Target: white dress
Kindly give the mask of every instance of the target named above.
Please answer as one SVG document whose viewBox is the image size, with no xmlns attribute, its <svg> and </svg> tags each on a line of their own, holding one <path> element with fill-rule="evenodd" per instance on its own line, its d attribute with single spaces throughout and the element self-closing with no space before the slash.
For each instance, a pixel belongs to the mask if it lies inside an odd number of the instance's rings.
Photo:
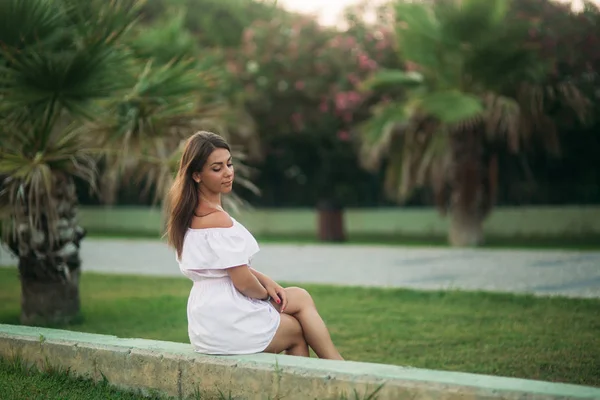
<svg viewBox="0 0 600 400">
<path fill-rule="evenodd" d="M 252 257 L 260 250 L 256 240 L 244 226 L 232 218 L 233 226 L 228 228 L 188 229 L 185 236 L 181 257 L 178 261 L 181 272 L 194 282 L 188 300 L 187 311 L 189 339 L 195 351 L 206 354 L 218 354 L 225 355 L 258 353 L 263 351 L 271 341 L 280 323 L 280 315 L 269 302 L 250 298 L 244 295 L 235 288 L 226 271 L 227 268 L 243 265 L 250 265 Z"/>
</svg>

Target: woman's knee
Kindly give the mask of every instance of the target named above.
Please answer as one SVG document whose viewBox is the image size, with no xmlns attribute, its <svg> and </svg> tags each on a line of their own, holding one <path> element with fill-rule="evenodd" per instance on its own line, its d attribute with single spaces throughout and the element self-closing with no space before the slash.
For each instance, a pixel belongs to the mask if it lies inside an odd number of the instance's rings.
<svg viewBox="0 0 600 400">
<path fill-rule="evenodd" d="M 308 307 L 314 307 L 314 302 L 310 294 L 305 289 L 298 287 L 290 287 L 285 289 L 287 295 L 288 301 L 288 305 L 285 311 L 291 314 L 294 314 Z"/>
</svg>

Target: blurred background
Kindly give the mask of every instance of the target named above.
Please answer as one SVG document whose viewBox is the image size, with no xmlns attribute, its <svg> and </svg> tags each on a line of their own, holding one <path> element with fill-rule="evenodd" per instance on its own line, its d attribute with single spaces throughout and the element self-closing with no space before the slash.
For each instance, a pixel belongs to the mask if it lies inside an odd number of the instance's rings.
<svg viewBox="0 0 600 400">
<path fill-rule="evenodd" d="M 33 225 L 62 216 L 42 209 L 65 200 L 66 217 L 78 203 L 83 227 L 91 233 L 159 236 L 163 228 L 160 207 L 177 165 L 181 141 L 198 129 L 212 130 L 226 137 L 235 146 L 238 180 L 228 205 L 259 237 L 330 241 L 426 242 L 470 246 L 508 241 L 595 243 L 599 237 L 600 165 L 598 157 L 598 7 L 593 1 L 565 2 L 544 0 L 504 1 L 385 1 L 213 0 L 94 1 L 86 7 L 73 0 L 47 2 L 3 2 L 2 152 L 3 198 L 5 221 L 31 220 Z"/>
<path fill-rule="evenodd" d="M 240 159 L 236 204 L 250 205 L 264 214 L 241 214 L 260 237 L 313 238 L 329 241 L 360 240 L 445 242 L 448 229 L 472 231 L 467 234 L 455 233 L 454 245 L 483 244 L 482 224 L 487 224 L 488 239 L 504 240 L 511 236 L 528 237 L 533 241 L 597 241 L 599 229 L 593 222 L 600 219 L 595 207 L 600 201 L 597 120 L 598 10 L 593 2 L 518 1 L 510 3 L 501 25 L 475 26 L 469 20 L 475 13 L 488 12 L 507 2 L 489 2 L 487 11 L 465 11 L 453 21 L 438 21 L 440 31 L 449 30 L 454 40 L 473 44 L 474 52 L 437 37 L 443 49 L 434 66 L 419 57 L 433 50 L 430 44 L 404 49 L 401 42 L 419 34 L 419 25 L 406 32 L 396 2 L 370 1 L 276 1 L 149 0 L 136 12 L 138 20 L 118 44 L 128 46 L 147 74 L 132 77 L 133 90 L 149 90 L 122 95 L 165 101 L 165 110 L 143 110 L 160 129 L 142 125 L 130 128 L 131 121 L 116 121 L 111 125 L 125 141 L 146 141 L 146 135 L 163 142 L 186 135 L 194 125 L 225 135 L 238 148 Z M 480 128 L 471 144 L 463 136 L 452 143 L 431 139 L 443 136 L 437 127 L 417 127 L 425 142 L 410 151 L 400 113 L 382 115 L 385 104 L 408 106 L 411 87 L 388 78 L 367 89 L 379 72 L 422 72 L 429 90 L 456 89 L 480 99 L 490 92 L 510 101 L 495 104 L 504 119 L 495 128 Z M 128 171 L 116 157 L 104 156 L 98 165 L 101 178 L 98 191 L 90 193 L 86 179 L 76 179 L 77 194 L 89 229 L 111 233 L 123 226 L 133 233 L 155 234 L 121 214 L 109 214 L 104 207 L 147 207 L 159 205 L 167 177 L 132 153 Z M 471 121 L 472 115 L 464 115 L 455 99 L 441 99 L 448 110 L 459 108 L 449 121 Z M 462 87 L 460 74 L 478 74 L 469 86 Z M 136 171 L 139 179 L 120 184 L 119 176 Z M 194 111 L 180 108 L 189 95 L 195 99 Z M 451 25 L 458 22 L 470 25 L 461 32 Z M 449 64 L 449 58 L 462 59 L 463 65 Z M 144 78 L 156 87 L 141 89 Z M 486 219 L 494 205 L 500 214 Z M 145 216 L 160 224 L 150 209 Z M 375 118 L 380 116 L 390 117 L 389 124 Z M 478 56 L 488 65 L 476 65 Z M 151 79 L 160 72 L 162 82 Z M 366 139 L 376 130 L 374 142 Z M 165 147 L 169 154 L 176 141 Z M 186 112 L 194 113 L 191 124 Z"/>
</svg>

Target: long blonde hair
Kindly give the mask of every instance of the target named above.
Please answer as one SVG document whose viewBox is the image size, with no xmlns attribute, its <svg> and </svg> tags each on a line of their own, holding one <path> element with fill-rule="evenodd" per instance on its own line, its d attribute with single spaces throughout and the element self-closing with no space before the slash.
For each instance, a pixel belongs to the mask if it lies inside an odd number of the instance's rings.
<svg viewBox="0 0 600 400">
<path fill-rule="evenodd" d="M 228 143 L 220 136 L 212 132 L 200 131 L 191 136 L 186 142 L 176 177 L 167 197 L 167 216 L 166 233 L 167 241 L 177 252 L 177 257 L 181 258 L 185 235 L 193 217 L 194 212 L 199 200 L 199 184 L 194 181 L 192 176 L 194 172 L 200 172 L 206 163 L 209 156 L 215 149 L 220 148 L 231 151 Z"/>
</svg>

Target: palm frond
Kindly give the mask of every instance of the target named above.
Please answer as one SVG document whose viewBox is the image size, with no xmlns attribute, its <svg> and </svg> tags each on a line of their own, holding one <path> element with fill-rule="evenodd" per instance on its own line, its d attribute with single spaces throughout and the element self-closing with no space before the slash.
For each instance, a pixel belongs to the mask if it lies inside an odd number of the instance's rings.
<svg viewBox="0 0 600 400">
<path fill-rule="evenodd" d="M 494 93 L 489 93 L 484 97 L 485 109 L 484 124 L 485 122 L 486 135 L 488 139 L 493 140 L 498 136 L 505 137 L 510 150 L 514 152 L 518 152 L 520 148 L 520 142 L 523 135 L 521 121 L 522 117 L 521 112 L 521 108 L 516 100 L 507 97 L 495 95 Z"/>
<path fill-rule="evenodd" d="M 64 34 L 64 28 L 66 21 L 64 13 L 57 12 L 60 8 L 62 2 L 55 0 L 30 0 L 26 1 L 18 0 L 2 0 L 0 4 L 0 48 L 21 49 L 32 46 L 40 46 L 49 42 L 52 42 Z"/>
<path fill-rule="evenodd" d="M 397 103 L 391 103 L 389 104 L 381 104 L 373 108 L 373 117 L 361 124 L 358 128 L 361 138 L 361 160 L 364 167 L 373 170 L 378 168 L 381 158 L 387 150 L 394 134 L 394 130 L 401 124 L 409 120 L 410 116 L 406 113 L 405 105 Z"/>
<path fill-rule="evenodd" d="M 487 1 L 473 0 L 452 0 L 437 2 L 433 7 L 434 13 L 439 21 L 445 40 L 451 39 L 456 44 L 470 42 L 479 38 L 484 37 L 490 33 L 498 30 L 498 26 L 503 22 L 508 12 L 511 0 L 491 0 Z"/>
<path fill-rule="evenodd" d="M 124 86 L 120 69 L 123 65 L 121 55 L 108 47 L 87 47 L 77 50 L 52 52 L 29 49 L 16 53 L 6 54 L 10 62 L 8 66 L 0 67 L 0 95 L 5 99 L 0 108 L 0 113 L 4 115 L 26 115 L 30 118 L 39 118 L 49 109 L 67 109 L 72 115 L 90 118 L 97 112 L 93 101 L 107 97 Z"/>
<path fill-rule="evenodd" d="M 562 110 L 561 114 L 571 118 L 572 114 L 581 122 L 586 123 L 591 111 L 592 102 L 574 83 L 567 81 L 563 81 L 544 86 L 527 83 L 520 85 L 516 94 L 516 100 L 519 104 L 522 117 L 520 123 L 520 134 L 525 140 L 529 140 L 536 135 L 542 138 L 542 144 L 550 154 L 558 156 L 561 152 L 556 123 L 549 114 L 549 110 L 554 109 Z"/>
<path fill-rule="evenodd" d="M 8 0 L 2 4 L 8 9 L 7 17 L 16 19 L 3 27 L 2 35 L 7 39 L 0 38 L 5 45 L 0 47 L 0 58 L 5 61 L 0 67 L 0 96 L 4 99 L 0 108 L 0 115 L 19 120 L 27 119 L 34 120 L 44 119 L 44 115 L 51 115 L 67 110 L 75 117 L 91 118 L 97 111 L 94 101 L 108 96 L 115 91 L 128 85 L 122 78 L 126 54 L 113 44 L 134 22 L 134 0 L 122 0 L 82 2 L 73 0 L 59 0 L 17 2 Z M 51 127 L 51 121 L 46 120 L 45 125 Z M 40 25 L 41 31 L 36 28 L 36 24 Z M 43 38 L 37 36 L 44 32 Z"/>
<path fill-rule="evenodd" d="M 400 2 L 395 5 L 396 17 L 397 37 L 398 45 L 401 50 L 401 55 L 403 59 L 412 61 L 425 68 L 434 70 L 443 67 L 440 62 L 436 48 L 442 38 L 439 23 L 433 11 L 428 7 L 423 7 L 421 4 Z"/>
<path fill-rule="evenodd" d="M 364 143 L 368 146 L 374 145 L 380 142 L 385 142 L 395 124 L 398 124 L 406 121 L 412 116 L 407 114 L 407 108 L 404 104 L 393 102 L 386 104 L 380 104 L 372 108 L 373 117 L 361 125 L 360 130 L 362 133 L 364 139 Z"/>
<path fill-rule="evenodd" d="M 4 209 L 0 214 L 5 218 L 2 224 L 5 236 L 10 233 L 14 234 L 21 224 L 27 224 L 32 231 L 48 232 L 50 242 L 57 240 L 55 225 L 58 219 L 57 206 L 55 202 L 56 180 L 63 176 L 78 176 L 94 187 L 96 175 L 96 164 L 91 145 L 75 123 L 65 128 L 57 124 L 44 148 L 31 151 L 36 148 L 35 143 L 30 143 L 22 138 L 37 138 L 34 134 L 27 132 L 11 131 L 11 146 L 3 149 L 0 153 L 0 177 L 3 177 L 0 204 Z M 33 125 L 30 129 L 36 129 Z"/>
<path fill-rule="evenodd" d="M 574 112 L 581 122 L 586 122 L 589 116 L 592 103 L 589 98 L 585 96 L 577 86 L 571 82 L 560 82 L 552 89 L 556 91 L 556 101 L 561 105 Z M 550 88 L 547 88 L 546 92 L 547 94 Z"/>
<path fill-rule="evenodd" d="M 418 100 L 419 106 L 424 112 L 437 118 L 444 123 L 451 124 L 457 123 L 461 121 L 470 119 L 481 114 L 484 109 L 482 104 L 479 98 L 467 93 L 462 93 L 457 90 L 451 91 L 438 91 L 427 94 Z"/>
<path fill-rule="evenodd" d="M 65 6 L 65 13 L 77 33 L 76 38 L 78 38 L 77 44 L 86 47 L 95 44 L 101 44 L 105 46 L 116 44 L 121 38 L 135 23 L 140 15 L 144 0 L 89 0 L 84 2 L 77 0 L 60 0 Z"/>
<path fill-rule="evenodd" d="M 422 134 L 427 135 L 427 143 L 424 147 L 423 154 L 420 158 L 418 167 L 415 174 L 415 186 L 421 186 L 425 185 L 427 179 L 431 177 L 432 171 L 441 160 L 443 160 L 448 152 L 450 139 L 450 134 L 446 129 L 442 128 L 435 130 L 436 125 L 431 125 L 431 132 L 428 136 L 426 131 Z"/>
<path fill-rule="evenodd" d="M 177 15 L 170 17 L 163 21 L 157 21 L 151 25 L 140 27 L 131 38 L 129 41 L 129 45 L 137 58 L 144 59 L 152 59 L 161 64 L 166 64 L 171 62 L 196 56 L 198 49 L 197 39 L 185 28 L 185 16 L 183 10 L 180 10 Z"/>
<path fill-rule="evenodd" d="M 523 28 L 509 25 L 508 29 L 498 30 L 494 35 L 490 34 L 487 38 L 478 40 L 474 45 L 473 51 L 466 55 L 465 64 L 465 69 L 473 75 L 473 79 L 490 89 L 505 93 L 509 90 L 525 82 L 539 84 L 546 75 L 549 68 L 549 63 L 539 57 L 534 50 L 523 42 L 526 35 Z M 495 60 L 492 64 L 491 60 Z"/>
<path fill-rule="evenodd" d="M 448 153 L 449 139 L 449 131 L 439 121 L 423 115 L 415 115 L 408 126 L 403 130 L 401 135 L 396 135 L 391 143 L 391 147 L 395 149 L 391 155 L 387 173 L 391 173 L 390 179 L 386 179 L 387 193 L 393 198 L 400 202 L 404 201 L 413 193 L 414 189 L 423 185 L 432 168 L 439 164 L 440 160 L 444 159 Z"/>
<path fill-rule="evenodd" d="M 106 117 L 88 125 L 87 128 L 91 134 L 97 137 L 101 145 L 107 149 L 107 159 L 109 163 L 107 174 L 117 178 L 123 169 L 130 164 L 135 164 L 135 158 L 153 148 L 162 140 L 176 140 L 193 132 L 198 127 L 195 122 L 198 98 L 195 94 L 200 82 L 196 74 L 183 62 L 155 67 L 151 61 L 146 63 L 138 75 L 135 85 L 124 95 L 108 102 L 105 106 L 108 110 Z"/>
<path fill-rule="evenodd" d="M 403 155 L 405 155 L 404 146 L 404 138 L 396 135 L 390 139 L 389 147 L 390 153 L 395 156 L 388 158 L 388 162 L 386 166 L 383 185 L 386 196 L 397 201 L 401 202 L 402 193 L 405 189 L 404 185 L 406 181 L 404 180 L 405 176 L 404 173 L 407 160 Z"/>
<path fill-rule="evenodd" d="M 106 166 L 102 179 L 104 200 L 109 201 L 114 198 L 122 179 L 134 179 L 143 183 L 142 197 L 152 193 L 154 203 L 160 202 L 166 194 L 178 165 L 179 143 L 197 130 L 211 130 L 231 139 L 230 127 L 242 118 L 235 107 L 215 96 L 215 89 L 220 79 L 215 73 L 214 65 L 209 63 L 201 70 L 195 60 L 175 60 L 163 65 L 152 60 L 145 63 L 136 76 L 136 83 L 130 91 L 106 105 L 109 111 L 107 117 L 88 126 L 89 131 L 100 139 L 102 146 L 106 149 L 104 161 Z M 235 131 L 255 138 L 252 121 L 245 121 L 244 128 Z"/>
<path fill-rule="evenodd" d="M 395 87 L 407 87 L 409 88 L 421 85 L 424 81 L 423 76 L 417 72 L 407 72 L 399 70 L 380 70 L 375 75 L 361 83 L 361 90 L 375 90 L 383 88 L 389 89 Z"/>
</svg>

